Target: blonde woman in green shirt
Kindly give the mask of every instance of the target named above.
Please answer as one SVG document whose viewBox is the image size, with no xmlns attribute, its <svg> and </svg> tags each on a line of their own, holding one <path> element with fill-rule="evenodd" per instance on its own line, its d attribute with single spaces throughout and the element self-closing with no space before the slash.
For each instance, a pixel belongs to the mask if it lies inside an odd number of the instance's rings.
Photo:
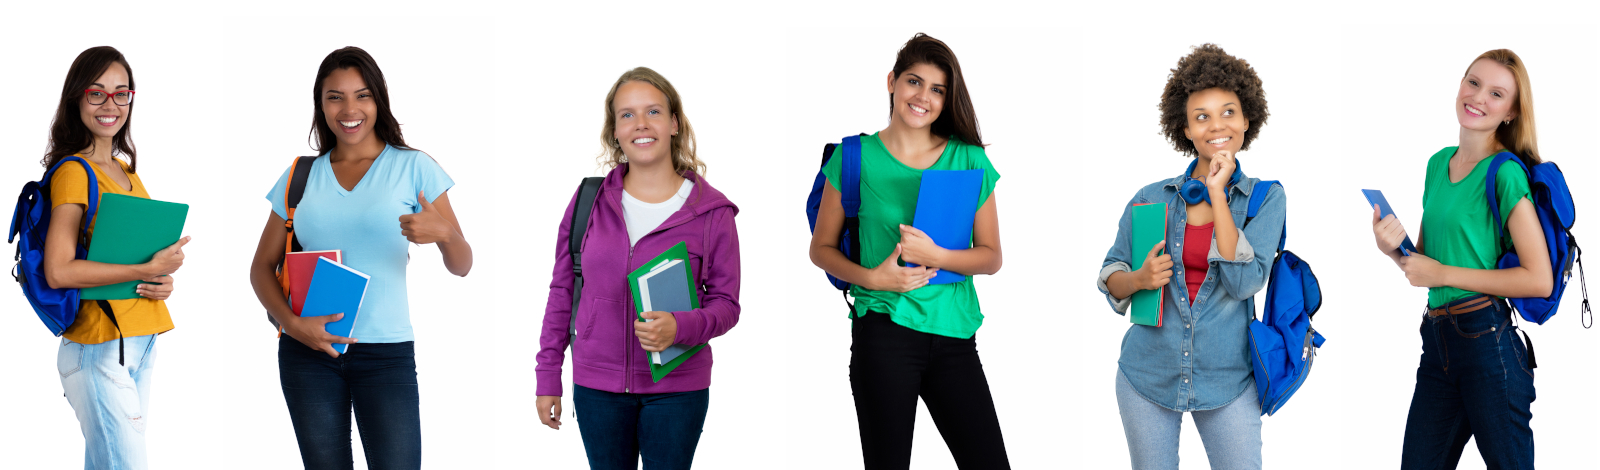
<svg viewBox="0 0 1600 470">
<path fill-rule="evenodd" d="M 1508 49 L 1488 51 L 1473 61 L 1460 82 L 1454 109 L 1460 126 L 1458 146 L 1445 148 L 1430 158 L 1425 178 L 1424 211 L 1416 253 L 1403 252 L 1400 246 L 1407 233 L 1393 215 L 1381 218 L 1374 206 L 1373 228 L 1378 248 L 1404 272 L 1411 285 L 1429 288 L 1427 310 L 1421 326 L 1423 352 L 1406 427 L 1401 469 L 1454 469 L 1469 438 L 1474 438 L 1488 468 L 1533 469 L 1534 452 L 1530 405 L 1535 397 L 1530 350 L 1519 336 L 1504 297 L 1543 297 L 1551 294 L 1553 279 L 1542 228 L 1529 198 L 1528 176 L 1520 166 L 1507 164 L 1497 168 L 1495 193 L 1511 243 L 1523 266 L 1495 269 L 1503 248 L 1486 201 L 1486 170 L 1495 153 L 1510 152 L 1530 166 L 1540 163 L 1535 137 L 1533 99 L 1528 74 L 1520 58 Z"/>
<path fill-rule="evenodd" d="M 842 156 L 837 151 L 823 170 L 830 184 L 825 187 L 810 249 L 812 262 L 833 276 L 853 284 L 851 382 L 856 408 L 865 469 L 902 469 L 909 468 L 918 397 L 922 398 L 960 469 L 1009 467 L 998 419 L 976 347 L 975 334 L 983 319 L 971 275 L 996 273 L 1002 264 L 996 203 L 992 191 L 999 177 L 984 151 L 973 108 L 955 55 L 943 42 L 919 33 L 903 46 L 886 81 L 891 105 L 889 126 L 875 135 L 861 137 L 859 238 L 860 266 L 843 255 L 836 245 L 845 220 L 839 187 Z M 911 226 L 923 170 L 984 170 L 970 249 L 952 250 L 939 247 L 926 234 Z M 939 269 L 966 276 L 955 283 L 928 284 Z"/>
</svg>

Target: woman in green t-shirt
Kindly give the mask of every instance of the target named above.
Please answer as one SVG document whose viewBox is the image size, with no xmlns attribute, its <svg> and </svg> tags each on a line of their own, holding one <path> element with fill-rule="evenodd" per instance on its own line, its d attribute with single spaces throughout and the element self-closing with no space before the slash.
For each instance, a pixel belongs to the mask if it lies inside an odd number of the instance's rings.
<svg viewBox="0 0 1600 470">
<path fill-rule="evenodd" d="M 853 285 L 851 377 L 865 466 L 869 469 L 909 467 L 918 397 L 923 400 L 960 468 L 1009 468 L 998 419 L 976 347 L 975 334 L 983 319 L 970 275 L 996 273 L 1002 264 L 996 202 L 991 191 L 999 177 L 985 154 L 972 105 L 955 55 L 944 42 L 919 33 L 903 46 L 886 81 L 891 107 L 889 126 L 873 136 L 861 136 L 859 239 L 861 265 L 851 261 L 836 246 L 845 220 L 839 187 L 842 156 L 837 151 L 823 171 L 828 177 L 810 248 L 812 262 L 832 275 Z M 942 249 L 925 233 L 912 226 L 923 170 L 983 170 L 970 249 Z M 931 282 L 940 270 L 961 274 L 948 283 Z"/>
<path fill-rule="evenodd" d="M 1374 205 L 1373 228 L 1378 248 L 1402 270 L 1412 286 L 1429 287 L 1428 310 L 1422 325 L 1423 352 L 1406 427 L 1401 468 L 1454 468 L 1469 437 L 1476 439 L 1481 455 L 1490 468 L 1533 468 L 1534 454 L 1530 406 L 1535 397 L 1530 351 L 1517 337 L 1510 310 L 1502 297 L 1543 297 L 1551 294 L 1553 279 L 1542 228 L 1530 200 L 1527 173 L 1517 165 L 1500 165 L 1496 174 L 1496 195 L 1510 241 L 1523 266 L 1496 270 L 1503 244 L 1486 200 L 1485 178 L 1491 157 L 1500 152 L 1511 152 L 1531 166 L 1540 162 L 1535 139 L 1533 102 L 1528 75 L 1520 58 L 1508 49 L 1487 51 L 1472 62 L 1459 85 L 1454 109 L 1460 126 L 1458 146 L 1445 148 L 1430 157 L 1425 178 L 1424 211 L 1416 254 L 1400 248 L 1407 232 L 1393 215 L 1381 218 Z"/>
</svg>

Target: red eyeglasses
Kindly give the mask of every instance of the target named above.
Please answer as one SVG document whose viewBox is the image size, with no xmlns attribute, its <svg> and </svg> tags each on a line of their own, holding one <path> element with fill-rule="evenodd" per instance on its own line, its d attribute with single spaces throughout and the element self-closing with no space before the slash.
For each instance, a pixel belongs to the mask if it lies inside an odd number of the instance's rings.
<svg viewBox="0 0 1600 470">
<path fill-rule="evenodd" d="M 103 105 L 109 96 L 117 106 L 127 106 L 131 104 L 135 91 L 131 90 L 123 90 L 115 92 L 109 92 L 105 90 L 97 89 L 86 89 L 84 92 L 89 104 L 96 106 Z"/>
</svg>

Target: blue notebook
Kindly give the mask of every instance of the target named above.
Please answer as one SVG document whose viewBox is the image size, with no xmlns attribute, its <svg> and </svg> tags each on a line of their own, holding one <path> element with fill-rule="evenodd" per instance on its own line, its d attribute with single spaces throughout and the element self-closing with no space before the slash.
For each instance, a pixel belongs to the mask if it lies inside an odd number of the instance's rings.
<svg viewBox="0 0 1600 470">
<path fill-rule="evenodd" d="M 351 337 L 370 279 L 368 275 L 326 258 L 318 258 L 300 316 L 311 317 L 345 313 L 342 319 L 326 324 L 326 332 L 337 336 Z M 334 343 L 333 348 L 342 355 L 346 352 L 348 344 Z"/>
<path fill-rule="evenodd" d="M 680 259 L 670 259 L 656 266 L 638 278 L 639 299 L 642 311 L 687 312 L 694 309 L 691 297 L 687 261 Z M 694 345 L 674 344 L 663 351 L 650 353 L 652 364 L 667 364 L 695 346 Z"/>
<path fill-rule="evenodd" d="M 985 173 L 983 169 L 968 170 L 926 170 L 922 172 L 920 187 L 912 226 L 926 233 L 940 247 L 952 250 L 963 250 L 971 248 L 974 221 Z M 940 270 L 928 284 L 943 284 L 964 281 L 968 276 L 947 270 Z"/>
<path fill-rule="evenodd" d="M 1380 213 L 1380 218 L 1387 217 L 1394 214 L 1392 209 L 1381 192 L 1380 190 L 1364 189 L 1362 191 L 1369 203 L 1377 205 Z M 1409 256 L 1409 253 L 1418 252 L 1408 235 L 1402 241 L 1400 246 L 1404 249 L 1400 252 L 1404 256 Z"/>
</svg>

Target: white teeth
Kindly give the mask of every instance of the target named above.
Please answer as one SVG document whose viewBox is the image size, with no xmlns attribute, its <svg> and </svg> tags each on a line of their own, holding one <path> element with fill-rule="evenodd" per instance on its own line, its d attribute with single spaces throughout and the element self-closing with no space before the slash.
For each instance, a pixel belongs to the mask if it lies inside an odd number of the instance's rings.
<svg viewBox="0 0 1600 470">
<path fill-rule="evenodd" d="M 919 113 L 927 113 L 928 111 L 927 109 L 914 105 L 910 105 L 911 108 L 915 111 Z"/>
<path fill-rule="evenodd" d="M 653 138 L 639 138 L 632 141 L 635 144 L 646 144 L 651 143 L 657 140 Z"/>
<path fill-rule="evenodd" d="M 1224 137 L 1222 138 L 1214 139 L 1206 142 L 1212 144 L 1218 144 L 1230 141 L 1232 137 Z"/>
<path fill-rule="evenodd" d="M 114 116 L 100 116 L 96 118 L 100 123 L 108 124 L 116 122 L 118 118 Z"/>
<path fill-rule="evenodd" d="M 356 120 L 352 121 L 338 121 L 342 126 L 346 128 L 353 128 L 358 126 L 364 122 L 364 120 Z"/>
<path fill-rule="evenodd" d="M 1464 105 L 1465 109 L 1471 114 L 1475 116 L 1483 116 L 1486 114 L 1469 105 Z"/>
</svg>

